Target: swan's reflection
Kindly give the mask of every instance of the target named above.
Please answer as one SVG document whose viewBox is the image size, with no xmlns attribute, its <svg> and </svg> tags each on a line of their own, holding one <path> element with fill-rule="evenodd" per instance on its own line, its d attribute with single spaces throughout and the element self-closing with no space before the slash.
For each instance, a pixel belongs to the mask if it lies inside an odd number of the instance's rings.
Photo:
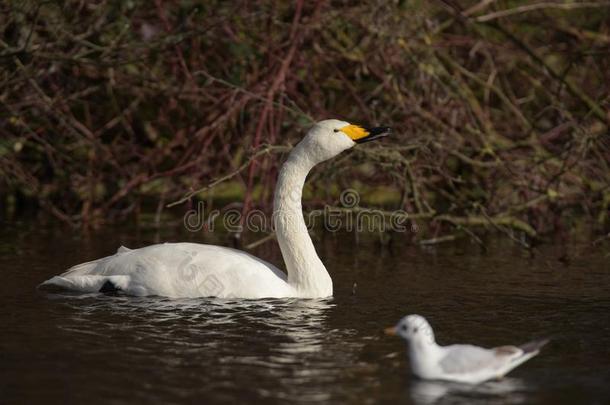
<svg viewBox="0 0 610 405">
<path fill-rule="evenodd" d="M 522 380 L 514 378 L 505 378 L 498 381 L 489 381 L 485 383 L 476 385 L 464 384 L 452 382 L 434 381 L 416 380 L 411 383 L 409 392 L 414 403 L 420 405 L 424 405 L 446 403 L 454 403 L 461 400 L 467 401 L 467 403 L 493 403 L 497 401 L 504 404 L 510 398 L 510 403 L 522 403 L 526 401 L 525 395 L 518 395 L 519 392 L 526 392 L 527 386 Z"/>
<path fill-rule="evenodd" d="M 153 363 L 163 378 L 183 377 L 171 383 L 172 390 L 179 386 L 186 392 L 215 392 L 219 390 L 252 391 L 254 396 L 290 400 L 327 400 L 328 390 L 321 387 L 321 383 L 329 383 L 341 377 L 343 370 L 338 364 L 353 364 L 363 343 L 347 338 L 351 330 L 333 329 L 328 326 L 328 316 L 335 305 L 332 299 L 278 299 L 256 300 L 142 298 L 135 297 L 107 296 L 71 297 L 57 296 L 62 319 L 57 326 L 69 333 L 73 342 L 86 350 L 90 341 L 111 342 L 121 347 L 121 364 Z M 112 352 L 111 348 L 98 349 Z M 336 342 L 343 342 L 338 348 Z"/>
<path fill-rule="evenodd" d="M 91 325 L 105 324 L 105 328 L 90 327 L 102 335 L 110 334 L 113 329 L 124 329 L 136 333 L 141 332 L 150 333 L 156 330 L 158 334 L 152 333 L 150 337 L 162 337 L 167 334 L 189 332 L 196 335 L 223 334 L 228 337 L 239 336 L 253 336 L 265 334 L 268 339 L 279 338 L 276 347 L 279 351 L 288 352 L 316 351 L 316 347 L 326 335 L 322 331 L 328 312 L 334 305 L 331 299 L 295 299 L 235 300 L 207 298 L 197 299 L 171 299 L 159 297 L 142 297 L 106 296 L 98 294 L 78 295 L 56 294 L 47 294 L 49 298 L 54 298 L 61 303 L 64 308 L 69 307 L 70 319 L 74 322 L 65 322 L 62 326 L 70 328 L 71 324 L 78 325 L 79 332 Z"/>
</svg>

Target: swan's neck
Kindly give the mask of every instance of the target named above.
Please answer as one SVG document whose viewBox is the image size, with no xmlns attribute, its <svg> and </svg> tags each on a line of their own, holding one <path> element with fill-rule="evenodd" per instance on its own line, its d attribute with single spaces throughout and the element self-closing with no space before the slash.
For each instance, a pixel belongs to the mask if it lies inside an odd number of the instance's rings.
<svg viewBox="0 0 610 405">
<path fill-rule="evenodd" d="M 273 216 L 277 238 L 285 263 L 288 275 L 288 283 L 297 290 L 298 295 L 304 297 L 326 297 L 332 295 L 332 281 L 325 267 L 319 258 L 309 235 L 303 216 L 301 202 L 303 188 L 307 174 L 316 163 L 308 154 L 303 145 L 299 144 L 293 150 L 284 164 L 280 172 L 276 188 L 274 200 L 274 212 Z"/>
</svg>

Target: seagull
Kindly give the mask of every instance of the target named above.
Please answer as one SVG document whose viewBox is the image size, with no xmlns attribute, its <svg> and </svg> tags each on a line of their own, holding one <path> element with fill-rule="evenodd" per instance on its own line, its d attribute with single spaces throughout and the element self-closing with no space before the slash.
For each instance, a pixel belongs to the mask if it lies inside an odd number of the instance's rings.
<svg viewBox="0 0 610 405">
<path fill-rule="evenodd" d="M 537 355 L 542 347 L 550 341 L 546 339 L 537 340 L 518 346 L 509 345 L 488 349 L 472 345 L 460 344 L 441 346 L 436 343 L 433 331 L 427 320 L 419 315 L 409 315 L 402 318 L 396 326 L 385 329 L 386 334 L 399 336 L 409 343 L 409 354 L 412 373 L 420 378 L 427 380 L 440 380 L 472 384 L 478 384 L 491 379 L 499 379 L 515 368 L 531 358 Z"/>
</svg>

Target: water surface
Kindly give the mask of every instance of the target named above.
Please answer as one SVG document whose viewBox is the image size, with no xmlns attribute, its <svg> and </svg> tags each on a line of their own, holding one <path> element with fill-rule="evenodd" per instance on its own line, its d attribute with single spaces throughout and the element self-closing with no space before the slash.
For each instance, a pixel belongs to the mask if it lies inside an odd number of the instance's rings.
<svg viewBox="0 0 610 405">
<path fill-rule="evenodd" d="M 178 404 L 196 401 L 207 403 L 429 403 L 450 404 L 495 403 L 610 403 L 610 269 L 607 248 L 571 247 L 575 253 L 569 263 L 560 261 L 565 249 L 546 244 L 533 255 L 505 240 L 488 241 L 487 253 L 467 241 L 427 248 L 411 246 L 398 235 L 389 247 L 381 247 L 374 238 L 358 237 L 349 233 L 316 235 L 315 243 L 334 280 L 335 298 L 323 300 L 242 300 L 139 298 L 98 294 L 80 295 L 38 292 L 35 285 L 74 264 L 113 253 L 121 244 L 133 248 L 164 241 L 228 242 L 224 236 L 186 233 L 175 229 L 162 231 L 132 227 L 111 228 L 89 233 L 31 223 L 4 223 L 0 235 L 1 306 L 0 319 L 0 393 L 3 403 L 112 403 L 152 402 Z M 440 344 L 467 342 L 488 346 L 518 343 L 542 336 L 554 337 L 543 353 L 502 380 L 474 387 L 416 380 L 409 375 L 403 342 L 380 333 L 408 313 L 418 313 L 429 318 Z M 281 257 L 273 241 L 258 248 L 254 253 L 281 266 Z"/>
</svg>

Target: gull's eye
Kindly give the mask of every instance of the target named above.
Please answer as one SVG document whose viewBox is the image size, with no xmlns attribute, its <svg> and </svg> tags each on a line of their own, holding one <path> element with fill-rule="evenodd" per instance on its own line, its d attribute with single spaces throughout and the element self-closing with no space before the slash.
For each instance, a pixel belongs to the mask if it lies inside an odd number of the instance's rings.
<svg viewBox="0 0 610 405">
<path fill-rule="evenodd" d="M 402 325 L 401 329 L 406 332 L 408 329 L 407 325 Z"/>
</svg>

